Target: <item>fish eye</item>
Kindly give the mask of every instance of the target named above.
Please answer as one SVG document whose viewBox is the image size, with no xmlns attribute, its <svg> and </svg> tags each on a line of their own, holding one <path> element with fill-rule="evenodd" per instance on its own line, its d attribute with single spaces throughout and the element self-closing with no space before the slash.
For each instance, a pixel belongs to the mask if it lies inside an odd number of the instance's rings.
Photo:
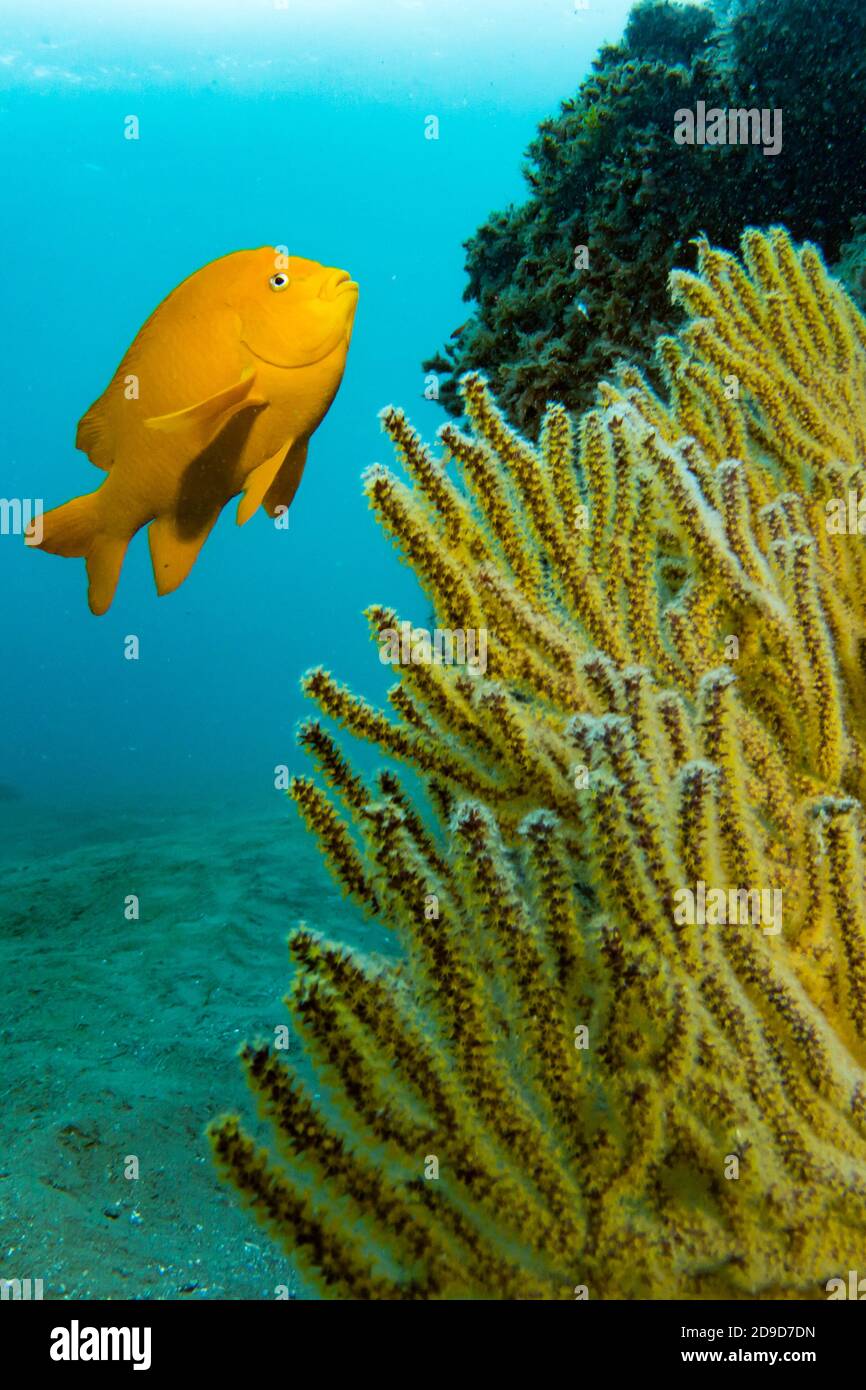
<svg viewBox="0 0 866 1390">
<path fill-rule="evenodd" d="M 278 291 L 287 288 L 290 282 L 288 275 L 282 272 L 278 272 L 270 277 L 269 284 L 273 290 Z"/>
</svg>

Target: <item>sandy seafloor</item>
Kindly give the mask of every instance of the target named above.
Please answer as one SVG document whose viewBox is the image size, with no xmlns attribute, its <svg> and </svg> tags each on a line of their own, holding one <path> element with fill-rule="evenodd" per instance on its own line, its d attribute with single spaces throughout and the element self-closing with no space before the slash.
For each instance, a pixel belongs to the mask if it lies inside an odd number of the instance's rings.
<svg viewBox="0 0 866 1390">
<path fill-rule="evenodd" d="M 208 808 L 192 814 L 112 813 L 66 816 L 22 802 L 0 802 L 0 1017 L 4 1060 L 0 1093 L 0 1277 L 43 1279 L 45 1298 L 274 1299 L 277 1285 L 289 1285 L 291 1298 L 313 1296 L 290 1263 L 216 1175 L 203 1129 L 223 1111 L 240 1111 L 254 1126 L 254 1103 L 235 1055 L 242 1040 L 268 1036 L 289 1017 L 281 1001 L 291 980 L 285 935 L 297 920 L 357 942 L 365 935 L 332 884 L 293 807 L 276 796 L 272 815 Z M 140 899 L 140 921 L 124 920 L 125 898 L 134 892 Z M 124 1158 L 131 1153 L 140 1159 L 140 1179 L 124 1177 Z"/>
</svg>

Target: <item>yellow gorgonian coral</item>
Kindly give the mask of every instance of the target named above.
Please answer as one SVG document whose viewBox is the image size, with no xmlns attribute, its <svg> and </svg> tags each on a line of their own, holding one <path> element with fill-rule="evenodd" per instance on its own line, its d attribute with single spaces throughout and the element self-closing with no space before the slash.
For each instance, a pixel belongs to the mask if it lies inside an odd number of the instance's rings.
<svg viewBox="0 0 866 1390">
<path fill-rule="evenodd" d="M 377 466 L 365 481 L 371 505 L 427 590 L 442 629 L 485 631 L 486 671 L 432 663 L 401 665 L 388 719 L 319 669 L 305 683 L 325 715 L 411 769 L 424 791 L 414 805 L 392 770 L 367 789 L 319 721 L 301 731 L 322 780 L 298 779 L 292 791 L 337 878 L 357 903 L 400 936 L 399 964 L 368 960 L 301 927 L 290 938 L 296 971 L 290 1004 L 325 1100 L 265 1048 L 245 1050 L 250 1081 L 276 1131 L 277 1154 L 257 1150 L 233 1116 L 211 1130 L 218 1160 L 246 1200 L 333 1296 L 573 1298 L 576 1286 L 594 1297 L 811 1297 L 861 1258 L 866 1236 L 866 935 L 863 741 L 866 711 L 863 538 L 839 521 L 864 486 L 866 323 L 809 245 L 798 251 L 778 228 L 744 235 L 744 262 L 702 244 L 698 275 L 675 274 L 672 291 L 691 316 L 682 334 L 659 342 L 669 400 L 628 369 L 577 426 L 553 404 L 536 449 L 507 427 L 479 376 L 462 382 L 469 430 L 445 425 L 438 459 L 394 408 L 382 417 L 409 481 Z M 375 635 L 400 626 L 391 610 L 370 610 Z"/>
</svg>

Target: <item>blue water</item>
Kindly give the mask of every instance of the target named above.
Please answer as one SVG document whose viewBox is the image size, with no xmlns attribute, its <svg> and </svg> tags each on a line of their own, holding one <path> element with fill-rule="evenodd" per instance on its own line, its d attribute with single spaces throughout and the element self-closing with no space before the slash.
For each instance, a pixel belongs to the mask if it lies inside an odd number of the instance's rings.
<svg viewBox="0 0 866 1390">
<path fill-rule="evenodd" d="M 0 248 L 4 272 L 2 494 L 57 505 L 100 484 L 103 475 L 73 446 L 77 421 L 105 386 L 144 319 L 179 280 L 212 258 L 241 247 L 286 243 L 293 253 L 347 268 L 360 284 L 360 301 L 345 379 L 335 403 L 311 444 L 307 469 L 285 533 L 260 514 L 241 531 L 229 506 L 186 583 L 173 595 L 156 599 L 144 532 L 130 546 L 114 605 L 101 620 L 87 611 L 84 562 L 27 551 L 19 537 L 0 537 L 4 715 L 0 732 L 0 778 L 28 800 L 82 818 L 105 807 L 269 805 L 275 765 L 302 766 L 291 730 L 309 708 L 297 688 L 303 670 L 321 662 L 361 692 L 380 698 L 387 684 L 360 610 L 380 600 L 423 623 L 428 610 L 376 527 L 361 492 L 360 474 L 374 460 L 391 461 L 376 415 L 387 402 L 400 403 L 429 438 L 446 416 L 424 398 L 421 364 L 465 318 L 462 242 L 491 211 L 525 195 L 519 164 L 539 120 L 579 83 L 602 39 L 619 37 L 628 7 L 622 0 L 576 11 L 564 0 L 533 0 L 533 4 L 293 4 L 290 11 L 238 3 L 135 6 L 125 21 L 116 8 L 94 3 L 11 6 L 0 51 L 0 125 L 4 181 Z M 140 140 L 124 140 L 124 117 L 139 116 Z M 439 141 L 423 138 L 428 114 L 440 119 Z M 124 639 L 139 638 L 140 660 L 124 659 Z"/>
</svg>

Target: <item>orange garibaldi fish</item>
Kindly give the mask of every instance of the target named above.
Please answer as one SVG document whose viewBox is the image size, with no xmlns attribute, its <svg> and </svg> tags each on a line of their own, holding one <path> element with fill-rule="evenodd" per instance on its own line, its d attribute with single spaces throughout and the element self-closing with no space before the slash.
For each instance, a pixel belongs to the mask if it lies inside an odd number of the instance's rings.
<svg viewBox="0 0 866 1390">
<path fill-rule="evenodd" d="M 262 504 L 271 516 L 291 504 L 302 476 L 309 439 L 329 409 L 343 377 L 359 290 L 347 272 L 264 247 L 227 254 L 196 271 L 167 296 L 139 331 L 108 386 L 79 423 L 75 445 L 109 475 L 97 490 L 44 514 L 30 529 L 29 543 L 53 554 L 86 558 L 91 612 L 102 615 L 110 607 L 130 538 L 148 522 L 152 564 L 158 594 L 170 593 L 184 581 L 225 504 L 242 493 L 236 520 L 242 526 Z"/>
</svg>

